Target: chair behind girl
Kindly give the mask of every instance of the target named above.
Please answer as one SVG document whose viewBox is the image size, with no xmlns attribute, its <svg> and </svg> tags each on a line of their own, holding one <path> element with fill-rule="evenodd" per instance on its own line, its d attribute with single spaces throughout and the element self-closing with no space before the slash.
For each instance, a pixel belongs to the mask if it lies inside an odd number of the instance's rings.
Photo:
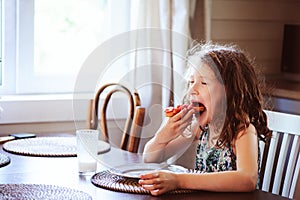
<svg viewBox="0 0 300 200">
<path fill-rule="evenodd" d="M 89 104 L 87 122 L 87 128 L 94 129 L 98 129 L 98 121 L 100 121 L 101 127 L 100 127 L 103 137 L 103 141 L 110 142 L 109 137 L 107 125 L 107 120 L 106 113 L 108 104 L 111 99 L 111 96 L 115 93 L 119 92 L 123 93 L 128 97 L 129 103 L 128 116 L 123 131 L 123 135 L 121 141 L 120 148 L 134 153 L 138 152 L 141 131 L 143 124 L 145 112 L 145 108 L 141 106 L 139 94 L 135 90 L 133 93 L 127 88 L 125 86 L 118 83 L 108 83 L 99 88 L 98 92 L 95 96 L 94 99 L 90 99 Z M 108 90 L 103 101 L 104 102 L 100 101 L 100 96 L 104 90 Z M 101 118 L 98 113 L 98 109 L 100 102 L 102 103 L 101 111 Z"/>
<path fill-rule="evenodd" d="M 299 151 L 300 147 L 300 116 L 298 115 L 287 114 L 283 113 L 270 111 L 266 111 L 268 118 L 268 127 L 272 130 L 273 134 L 271 139 L 264 146 L 264 142 L 260 142 L 261 154 L 262 158 L 260 176 L 260 182 L 259 189 L 262 189 L 264 191 L 268 191 L 285 197 L 294 198 L 299 195 L 300 187 L 299 181 L 300 155 Z"/>
</svg>

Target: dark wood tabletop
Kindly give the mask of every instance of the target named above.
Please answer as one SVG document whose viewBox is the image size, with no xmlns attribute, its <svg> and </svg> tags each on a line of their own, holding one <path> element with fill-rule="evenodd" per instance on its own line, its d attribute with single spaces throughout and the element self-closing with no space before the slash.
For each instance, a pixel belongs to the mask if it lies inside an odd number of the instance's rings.
<svg viewBox="0 0 300 200">
<path fill-rule="evenodd" d="M 145 200 L 163 200 L 167 199 L 178 200 L 208 199 L 212 200 L 216 199 L 220 199 L 224 200 L 228 199 L 232 200 L 239 199 L 245 200 L 250 199 L 272 200 L 276 199 L 281 200 L 288 199 L 283 197 L 258 190 L 246 193 L 231 193 L 209 192 L 203 191 L 181 194 L 167 194 L 157 197 L 146 194 L 137 194 L 120 192 L 104 189 L 94 186 L 91 182 L 91 176 L 79 176 L 77 168 L 77 157 L 43 157 L 25 156 L 13 154 L 4 151 L 1 144 L 1 148 L 0 152 L 10 157 L 11 161 L 8 165 L 0 168 L 0 184 L 18 184 L 22 183 L 27 184 L 47 184 L 71 188 L 85 192 L 91 195 L 93 199 L 118 200 L 126 199 Z M 99 162 L 97 171 L 106 170 Z"/>
</svg>

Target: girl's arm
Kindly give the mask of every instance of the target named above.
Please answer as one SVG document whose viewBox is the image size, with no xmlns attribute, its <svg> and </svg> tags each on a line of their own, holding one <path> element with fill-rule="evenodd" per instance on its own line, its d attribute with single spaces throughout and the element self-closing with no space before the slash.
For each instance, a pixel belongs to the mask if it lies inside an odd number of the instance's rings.
<svg viewBox="0 0 300 200">
<path fill-rule="evenodd" d="M 193 137 L 187 138 L 181 136 L 182 133 L 187 127 L 191 122 L 192 116 L 195 110 L 190 110 L 184 109 L 176 115 L 172 117 L 167 119 L 162 125 L 155 135 L 145 146 L 143 154 L 143 158 L 145 162 L 160 162 L 165 161 L 169 158 L 175 154 L 182 154 L 190 145 L 193 141 Z"/>
<path fill-rule="evenodd" d="M 189 147 L 193 141 L 193 138 L 184 138 L 184 137 L 180 135 L 176 138 L 171 141 L 167 142 L 163 142 L 165 141 L 159 137 L 161 136 L 158 134 L 149 141 L 145 146 L 143 156 L 144 162 L 154 162 L 158 163 L 166 161 L 166 160 L 174 155 L 182 155 Z"/>
</svg>

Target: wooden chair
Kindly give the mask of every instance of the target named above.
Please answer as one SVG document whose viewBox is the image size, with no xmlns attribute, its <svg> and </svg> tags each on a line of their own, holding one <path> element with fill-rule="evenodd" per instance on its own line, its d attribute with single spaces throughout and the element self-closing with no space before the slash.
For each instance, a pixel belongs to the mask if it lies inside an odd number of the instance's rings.
<svg viewBox="0 0 300 200">
<path fill-rule="evenodd" d="M 110 83 L 102 86 L 97 92 L 94 98 L 89 100 L 89 104 L 87 122 L 87 128 L 92 129 L 98 129 L 98 121 L 100 121 L 101 127 L 102 136 L 104 141 L 109 142 L 109 135 L 107 125 L 107 120 L 106 113 L 107 107 L 112 95 L 117 92 L 120 92 L 126 94 L 129 100 L 129 110 L 128 115 L 123 132 L 123 135 L 121 141 L 120 147 L 121 149 L 136 153 L 138 151 L 140 139 L 141 131 L 143 124 L 145 112 L 145 108 L 141 107 L 140 97 L 136 91 L 132 93 L 124 86 L 120 84 L 116 83 Z M 101 116 L 99 120 L 99 113 L 100 96 L 104 90 L 109 90 L 104 99 L 103 104 L 101 110 Z"/>
<path fill-rule="evenodd" d="M 259 188 L 265 191 L 271 192 L 285 197 L 294 198 L 295 196 L 295 192 L 299 192 L 300 188 L 299 187 L 297 190 L 295 186 L 300 187 L 299 182 L 300 155 L 299 151 L 300 145 L 300 116 L 270 111 L 266 111 L 268 118 L 268 127 L 272 130 L 273 134 L 271 139 L 265 144 L 262 142 L 260 142 L 261 153 L 262 158 L 260 176 L 260 183 Z"/>
</svg>

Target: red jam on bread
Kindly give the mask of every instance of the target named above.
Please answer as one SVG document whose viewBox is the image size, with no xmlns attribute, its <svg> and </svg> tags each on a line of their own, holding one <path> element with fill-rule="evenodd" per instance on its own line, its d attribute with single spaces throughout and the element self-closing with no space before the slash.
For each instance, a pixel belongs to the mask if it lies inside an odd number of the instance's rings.
<svg viewBox="0 0 300 200">
<path fill-rule="evenodd" d="M 167 107 L 165 110 L 165 116 L 167 117 L 171 117 L 175 115 L 180 112 L 183 108 L 187 108 L 188 106 L 184 104 L 183 105 L 179 105 L 176 107 Z"/>
<path fill-rule="evenodd" d="M 190 106 L 185 104 L 181 105 L 179 105 L 176 107 L 167 107 L 165 110 L 165 116 L 168 117 L 172 117 L 178 113 L 183 109 L 186 108 L 188 109 L 193 108 L 197 110 L 197 112 L 203 112 L 205 109 L 205 107 L 201 104 L 197 102 L 193 102 L 191 108 Z"/>
</svg>

